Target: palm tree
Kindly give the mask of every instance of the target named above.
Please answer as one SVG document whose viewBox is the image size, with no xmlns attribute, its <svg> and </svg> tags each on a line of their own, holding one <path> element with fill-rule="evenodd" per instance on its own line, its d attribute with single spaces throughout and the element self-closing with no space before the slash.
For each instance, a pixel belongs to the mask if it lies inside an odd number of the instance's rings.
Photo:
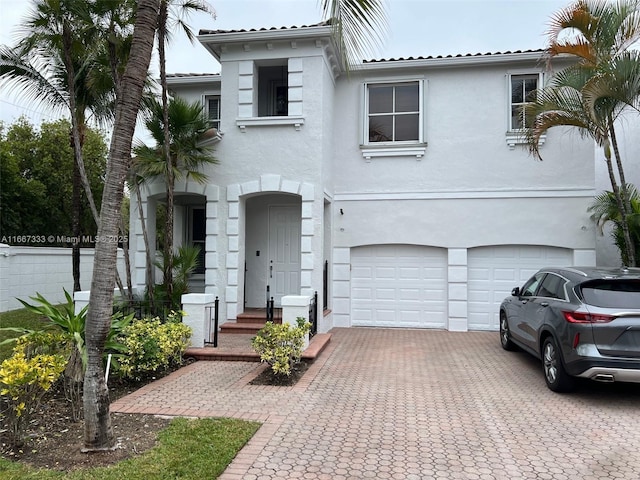
<svg viewBox="0 0 640 480">
<path fill-rule="evenodd" d="M 601 234 L 603 233 L 605 225 L 609 222 L 613 223 L 612 237 L 622 256 L 623 263 L 629 265 L 624 248 L 625 242 L 622 226 L 623 219 L 615 195 L 610 191 L 606 191 L 596 196 L 588 210 L 592 213 L 591 217 L 596 223 Z M 630 234 L 635 246 L 636 258 L 640 258 L 640 196 L 636 188 L 632 184 L 627 184 L 627 191 L 625 195 L 629 202 L 631 207 L 631 211 L 627 218 Z"/>
<path fill-rule="evenodd" d="M 161 90 L 162 120 L 164 138 L 162 144 L 170 144 L 170 133 L 168 105 L 168 88 L 166 76 L 166 47 L 170 40 L 172 27 L 180 27 L 192 43 L 195 38 L 191 29 L 182 19 L 195 12 L 213 12 L 205 1 L 199 0 L 161 0 L 158 21 L 158 48 Z M 173 186 L 175 182 L 173 175 L 172 160 L 167 149 L 164 160 L 167 166 L 166 170 L 167 180 L 167 210 L 165 230 L 165 254 L 166 264 L 164 270 L 165 284 L 169 298 L 173 297 L 173 272 L 173 225 L 174 219 L 173 204 Z"/>
<path fill-rule="evenodd" d="M 42 103 L 56 111 L 68 111 L 71 118 L 70 140 L 74 153 L 73 189 L 72 200 L 73 236 L 80 236 L 80 202 L 83 187 L 94 219 L 98 224 L 98 213 L 85 169 L 82 153 L 87 122 L 87 113 L 92 112 L 94 119 L 101 125 L 111 117 L 110 106 L 114 97 L 113 80 L 107 71 L 107 81 L 96 81 L 105 76 L 98 60 L 100 51 L 96 46 L 96 30 L 89 2 L 74 0 L 57 1 L 37 0 L 33 14 L 25 21 L 22 39 L 15 48 L 0 47 L 0 78 L 29 100 Z M 74 291 L 80 290 L 79 242 L 73 245 L 73 267 Z"/>
<path fill-rule="evenodd" d="M 138 176 L 149 181 L 159 178 L 165 181 L 167 218 L 173 215 L 175 182 L 181 178 L 192 179 L 200 183 L 207 182 L 207 176 L 201 172 L 202 166 L 218 163 L 207 147 L 202 146 L 203 135 L 210 129 L 202 104 L 197 102 L 191 104 L 177 96 L 168 103 L 169 147 L 167 148 L 163 105 L 156 100 L 149 105 L 150 116 L 145 124 L 155 142 L 156 146 L 137 145 L 134 150 L 136 155 L 134 170 Z M 164 242 L 163 283 L 167 300 L 173 300 L 173 242 Z M 173 227 L 173 221 L 168 221 L 166 228 Z M 168 156 L 170 160 L 169 165 L 165 160 Z"/>
<path fill-rule="evenodd" d="M 113 435 L 109 414 L 109 399 L 101 363 L 101 358 L 109 329 L 113 299 L 117 245 L 112 239 L 117 236 L 120 210 L 123 194 L 123 183 L 129 168 L 131 147 L 135 125 L 152 52 L 161 0 L 138 0 L 136 20 L 129 58 L 121 83 L 116 104 L 114 125 L 100 216 L 98 238 L 105 239 L 96 245 L 94 269 L 86 331 L 88 357 L 83 396 L 85 421 L 84 446 L 87 451 L 103 450 L 113 446 Z M 372 19 L 382 13 L 382 8 L 370 9 L 367 5 L 381 5 L 382 1 L 370 0 L 323 0 L 323 4 L 342 4 L 337 20 L 338 24 L 360 25 L 362 29 L 350 28 L 336 30 L 357 38 L 367 38 L 379 23 Z M 356 47 L 368 42 L 354 43 L 348 40 L 343 45 Z"/>
<path fill-rule="evenodd" d="M 322 0 L 321 5 L 323 18 L 332 22 L 335 37 L 340 47 L 340 51 L 343 57 L 343 61 L 348 71 L 349 65 L 355 64 L 369 56 L 384 40 L 387 29 L 387 19 L 383 1 L 379 0 Z"/>
<path fill-rule="evenodd" d="M 549 60 L 560 55 L 570 55 L 576 59 L 576 63 L 555 75 L 550 84 L 538 92 L 537 100 L 526 106 L 525 111 L 531 128 L 526 131 L 528 144 L 531 152 L 540 159 L 539 139 L 549 129 L 556 126 L 570 126 L 578 128 L 581 134 L 592 138 L 603 150 L 614 197 L 624 220 L 621 225 L 624 242 L 623 256 L 633 267 L 637 260 L 627 218 L 631 211 L 623 165 L 616 134 L 616 123 L 622 113 L 629 109 L 639 110 L 640 100 L 640 52 L 628 49 L 640 39 L 640 2 L 636 0 L 623 0 L 618 3 L 593 0 L 579 0 L 555 15 L 551 22 L 550 41 L 547 53 Z M 568 30 L 574 34 L 569 37 L 562 37 Z"/>
<path fill-rule="evenodd" d="M 113 300 L 113 289 L 116 275 L 117 243 L 125 178 L 130 167 L 132 142 L 138 114 L 152 54 L 159 9 L 159 0 L 138 0 L 135 24 L 129 57 L 121 80 L 119 92 L 115 106 L 115 118 L 106 175 L 98 229 L 98 240 L 95 250 L 93 277 L 85 333 L 87 349 L 87 362 L 83 391 L 84 421 L 84 451 L 98 451 L 113 448 L 114 438 L 109 411 L 109 396 L 104 375 L 102 356 L 110 328 Z"/>
</svg>

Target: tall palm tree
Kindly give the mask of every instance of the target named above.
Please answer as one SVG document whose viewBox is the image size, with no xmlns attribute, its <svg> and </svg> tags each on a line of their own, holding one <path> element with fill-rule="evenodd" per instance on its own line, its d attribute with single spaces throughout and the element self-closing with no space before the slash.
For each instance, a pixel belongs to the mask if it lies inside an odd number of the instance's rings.
<svg viewBox="0 0 640 480">
<path fill-rule="evenodd" d="M 102 358 L 107 337 L 109 332 L 113 302 L 113 289 L 116 275 L 117 243 L 125 178 L 130 167 L 132 142 L 141 101 L 153 50 L 160 0 L 138 0 L 133 35 L 129 57 L 121 80 L 119 92 L 115 106 L 115 118 L 106 175 L 98 229 L 98 241 L 95 249 L 94 266 L 85 332 L 87 348 L 87 362 L 83 393 L 84 419 L 84 451 L 98 451 L 113 448 L 114 438 L 109 411 L 109 395 L 105 380 Z"/>
<path fill-rule="evenodd" d="M 208 121 L 201 102 L 189 103 L 179 97 L 170 100 L 167 108 L 169 132 L 169 140 L 167 144 L 164 118 L 165 112 L 163 105 L 156 100 L 149 105 L 150 116 L 145 124 L 155 142 L 155 146 L 139 145 L 134 148 L 135 155 L 134 170 L 138 176 L 149 181 L 160 178 L 165 182 L 167 218 L 173 215 L 175 182 L 181 178 L 192 179 L 200 183 L 206 183 L 208 177 L 201 171 L 203 166 L 218 163 L 212 155 L 209 148 L 203 147 L 201 143 L 203 136 L 209 129 Z M 173 300 L 173 242 L 164 242 L 163 284 L 167 300 Z M 173 220 L 164 227 L 173 228 Z M 169 163 L 165 162 L 168 156 Z"/>
<path fill-rule="evenodd" d="M 163 137 L 162 144 L 167 145 L 171 142 L 171 136 L 169 123 L 168 90 L 166 75 L 166 48 L 171 38 L 172 29 L 178 27 L 182 29 L 189 40 L 193 43 L 195 39 L 193 32 L 183 19 L 196 12 L 205 12 L 213 14 L 213 10 L 209 6 L 205 0 L 161 0 L 157 31 L 158 39 L 159 68 L 160 72 Z M 174 183 L 172 163 L 168 150 L 166 150 L 164 160 L 166 164 L 167 186 L 167 209 L 164 240 L 165 248 L 164 284 L 170 299 L 173 295 L 173 228 L 174 218 L 173 205 Z"/>
<path fill-rule="evenodd" d="M 83 187 L 94 219 L 98 224 L 98 213 L 85 169 L 82 153 L 88 113 L 101 125 L 111 117 L 109 107 L 113 98 L 113 80 L 97 82 L 97 78 L 104 77 L 103 69 L 97 61 L 99 53 L 93 13 L 88 2 L 73 0 L 38 0 L 32 13 L 26 20 L 22 29 L 22 39 L 15 48 L 0 46 L 0 78 L 28 100 L 41 103 L 55 111 L 67 111 L 71 118 L 70 142 L 74 151 L 73 189 L 72 200 L 73 236 L 80 236 L 80 201 Z M 73 267 L 74 291 L 80 290 L 79 242 L 73 244 Z"/>
<path fill-rule="evenodd" d="M 627 191 L 622 158 L 616 137 L 616 122 L 622 113 L 630 108 L 639 111 L 640 99 L 640 52 L 629 48 L 640 39 L 640 0 L 622 0 L 616 3 L 599 0 L 579 0 L 555 15 L 552 20 L 547 51 L 549 61 L 560 55 L 569 55 L 576 59 L 576 63 L 555 75 L 550 84 L 538 92 L 537 100 L 526 106 L 525 111 L 531 126 L 526 133 L 530 151 L 540 159 L 539 139 L 549 129 L 556 126 L 570 126 L 578 128 L 581 134 L 592 138 L 603 150 L 613 193 L 623 220 L 621 225 L 624 244 L 623 257 L 633 266 L 637 262 L 633 240 L 629 232 L 628 219 L 631 209 Z M 564 36 L 569 31 L 572 35 Z"/>
<path fill-rule="evenodd" d="M 131 148 L 136 119 L 150 62 L 158 19 L 161 0 L 138 0 L 137 5 L 136 20 L 129 58 L 121 83 L 116 104 L 115 119 L 101 209 L 98 238 L 105 239 L 97 244 L 94 260 L 94 269 L 86 331 L 88 359 L 84 385 L 85 432 L 84 437 L 85 450 L 91 451 L 111 448 L 113 444 L 113 434 L 109 414 L 109 400 L 101 363 L 101 358 L 109 328 L 113 301 L 113 288 L 116 272 L 115 265 L 117 245 L 112 239 L 117 236 L 120 209 L 123 195 L 123 183 L 129 169 Z M 383 4 L 375 0 L 323 0 L 323 4 L 342 4 L 345 8 L 340 11 L 344 23 L 361 24 L 361 29 L 346 29 L 356 37 L 366 38 L 378 23 L 372 20 L 374 15 L 379 15 L 382 10 L 361 9 L 349 5 Z M 346 21 L 350 11 L 354 22 Z M 346 42 L 347 48 L 352 43 Z"/>
</svg>

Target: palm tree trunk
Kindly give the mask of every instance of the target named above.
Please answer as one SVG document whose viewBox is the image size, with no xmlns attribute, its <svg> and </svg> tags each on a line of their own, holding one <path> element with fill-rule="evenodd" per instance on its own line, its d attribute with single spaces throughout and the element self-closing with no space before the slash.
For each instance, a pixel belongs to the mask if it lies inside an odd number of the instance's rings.
<svg viewBox="0 0 640 480">
<path fill-rule="evenodd" d="M 78 167 L 75 161 L 73 165 L 72 194 L 72 236 L 79 240 L 81 232 L 80 224 L 81 208 L 81 181 Z M 72 244 L 72 265 L 73 287 L 74 292 L 81 290 L 80 277 L 80 246 L 79 241 L 77 241 Z"/>
<path fill-rule="evenodd" d="M 623 235 L 625 242 L 625 249 L 627 257 L 628 266 L 637 266 L 637 261 L 635 255 L 636 247 L 631 236 L 629 226 L 629 217 L 632 211 L 629 195 L 629 190 L 626 181 L 615 130 L 613 118 L 609 114 L 609 130 L 612 146 L 620 180 L 621 200 L 623 209 L 621 209 Z"/>
<path fill-rule="evenodd" d="M 116 103 L 115 121 L 112 135 L 104 188 L 97 242 L 95 251 L 94 268 L 86 327 L 87 363 L 83 393 L 84 417 L 84 451 L 96 451 L 114 448 L 114 438 L 109 409 L 109 397 L 104 375 L 102 356 L 111 321 L 114 282 L 116 275 L 117 244 L 112 237 L 117 237 L 124 183 L 131 159 L 131 148 L 138 112 L 153 48 L 160 0 L 138 0 L 136 18 L 130 55 L 122 81 L 120 94 Z"/>
<path fill-rule="evenodd" d="M 621 227 L 623 232 L 623 236 L 625 243 L 625 247 L 624 252 L 621 252 L 628 262 L 635 258 L 634 252 L 630 252 L 630 247 L 632 246 L 627 218 L 625 214 L 625 210 L 624 203 L 620 188 L 615 177 L 611 156 L 611 150 L 607 144 L 604 148 L 605 159 L 614 197 L 618 208 L 621 213 L 622 219 L 622 223 Z"/>
<path fill-rule="evenodd" d="M 146 271 L 145 280 L 147 288 L 150 311 L 155 311 L 154 306 L 154 289 L 155 285 L 154 276 L 154 268 L 151 256 L 150 247 L 144 212 L 142 206 L 142 197 L 140 191 L 140 184 L 135 184 L 134 187 L 136 194 L 138 208 L 138 212 L 141 224 L 145 249 L 146 265 Z"/>
<path fill-rule="evenodd" d="M 162 107 L 164 142 L 164 151 L 167 173 L 166 183 L 167 207 L 165 229 L 164 273 L 164 281 L 168 299 L 171 303 L 173 299 L 173 249 L 174 237 L 173 233 L 174 219 L 174 188 L 175 182 L 173 165 L 170 147 L 170 138 L 168 112 L 168 91 L 166 76 L 166 35 L 168 12 L 168 0 L 161 0 L 158 27 L 158 36 L 159 64 L 162 95 Z"/>
</svg>

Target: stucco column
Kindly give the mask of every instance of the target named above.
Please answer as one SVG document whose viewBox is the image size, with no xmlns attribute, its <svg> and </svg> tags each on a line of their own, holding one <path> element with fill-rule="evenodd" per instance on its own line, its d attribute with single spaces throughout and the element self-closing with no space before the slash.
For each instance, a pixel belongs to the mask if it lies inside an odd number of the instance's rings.
<svg viewBox="0 0 640 480">
<path fill-rule="evenodd" d="M 215 305 L 215 296 L 212 294 L 183 294 L 181 298 L 182 304 L 182 309 L 184 313 L 183 319 L 183 323 L 192 328 L 191 346 L 201 348 L 205 346 L 205 342 L 209 342 L 212 340 L 208 336 L 213 334 L 210 323 L 212 318 L 212 310 Z"/>
<path fill-rule="evenodd" d="M 467 249 L 463 248 L 450 248 L 448 251 L 448 331 L 468 331 L 468 305 L 467 301 L 468 283 L 468 272 Z"/>
<path fill-rule="evenodd" d="M 74 305 L 74 314 L 78 314 L 84 307 L 89 305 L 90 291 L 86 290 L 87 291 L 77 291 L 73 293 Z"/>
<path fill-rule="evenodd" d="M 298 327 L 297 320 L 299 318 L 303 318 L 305 322 L 309 322 L 309 310 L 312 298 L 305 295 L 289 295 L 282 297 L 282 323 L 287 323 L 294 327 Z M 309 333 L 307 332 L 304 339 L 303 350 L 306 349 L 309 344 Z"/>
</svg>

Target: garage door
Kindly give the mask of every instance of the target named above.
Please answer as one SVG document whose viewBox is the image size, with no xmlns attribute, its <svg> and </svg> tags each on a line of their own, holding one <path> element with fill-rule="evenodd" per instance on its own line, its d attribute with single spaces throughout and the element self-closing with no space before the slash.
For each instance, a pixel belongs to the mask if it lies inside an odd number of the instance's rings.
<svg viewBox="0 0 640 480">
<path fill-rule="evenodd" d="M 351 252 L 351 324 L 355 326 L 413 327 L 424 328 L 445 328 L 447 315 L 446 251 L 440 248 L 409 245 L 378 245 L 353 248 Z"/>
<path fill-rule="evenodd" d="M 550 266 L 561 266 L 572 265 L 572 251 L 567 249 L 536 246 L 494 246 L 469 249 L 468 254 L 468 329 L 473 330 L 499 330 L 499 306 L 503 299 L 508 296 L 514 287 L 523 285 L 526 280 L 539 269 Z"/>
</svg>

